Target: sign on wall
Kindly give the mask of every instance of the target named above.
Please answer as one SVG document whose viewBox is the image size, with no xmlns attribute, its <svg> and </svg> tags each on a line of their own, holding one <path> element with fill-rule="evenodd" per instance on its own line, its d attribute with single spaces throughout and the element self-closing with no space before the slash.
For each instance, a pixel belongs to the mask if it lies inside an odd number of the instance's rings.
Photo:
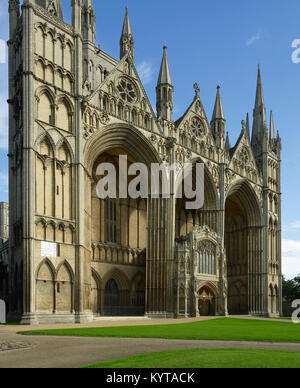
<svg viewBox="0 0 300 388">
<path fill-rule="evenodd" d="M 55 258 L 57 257 L 57 244 L 55 243 L 45 242 L 41 242 L 41 255 L 42 257 Z"/>
</svg>

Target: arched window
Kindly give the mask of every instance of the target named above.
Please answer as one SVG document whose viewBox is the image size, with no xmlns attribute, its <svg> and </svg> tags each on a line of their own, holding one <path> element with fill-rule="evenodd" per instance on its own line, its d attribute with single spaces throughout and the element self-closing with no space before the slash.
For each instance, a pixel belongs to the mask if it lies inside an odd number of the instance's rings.
<svg viewBox="0 0 300 388">
<path fill-rule="evenodd" d="M 134 124 L 136 120 L 136 113 L 133 109 L 131 116 L 132 116 L 131 119 L 132 123 Z"/>
<path fill-rule="evenodd" d="M 120 104 L 118 104 L 118 108 L 117 112 L 118 118 L 122 118 L 122 105 Z"/>
<path fill-rule="evenodd" d="M 104 97 L 103 100 L 103 109 L 106 113 L 108 109 L 108 102 L 107 97 Z"/>
<path fill-rule="evenodd" d="M 69 108 L 67 103 L 63 100 L 61 100 L 58 105 L 57 116 L 57 121 L 56 119 L 57 127 L 66 131 L 70 131 L 71 129 L 71 120 Z"/>
<path fill-rule="evenodd" d="M 38 119 L 43 122 L 53 125 L 54 124 L 53 109 L 52 102 L 47 92 L 45 92 L 40 96 L 38 106 Z"/>
<path fill-rule="evenodd" d="M 207 240 L 205 240 L 198 243 L 198 249 L 197 254 L 199 258 L 198 261 L 198 266 L 197 266 L 199 274 L 216 275 L 216 249 L 215 245 L 211 242 Z"/>
</svg>

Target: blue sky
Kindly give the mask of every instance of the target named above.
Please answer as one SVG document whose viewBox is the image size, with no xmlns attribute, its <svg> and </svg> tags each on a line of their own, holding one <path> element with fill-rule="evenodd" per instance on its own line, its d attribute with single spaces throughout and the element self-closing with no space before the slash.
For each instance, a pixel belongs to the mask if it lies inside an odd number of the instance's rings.
<svg viewBox="0 0 300 388">
<path fill-rule="evenodd" d="M 217 84 L 220 83 L 223 102 L 231 143 L 234 144 L 241 130 L 241 121 L 248 111 L 252 117 L 256 88 L 257 64 L 261 63 L 265 100 L 269 116 L 270 109 L 274 111 L 275 126 L 279 131 L 283 141 L 282 189 L 283 193 L 283 257 L 284 273 L 290 277 L 300 272 L 300 207 L 298 203 L 300 196 L 299 170 L 300 158 L 300 64 L 294 64 L 290 58 L 294 50 L 291 46 L 293 41 L 300 38 L 300 25 L 299 21 L 300 7 L 299 0 L 272 0 L 251 0 L 183 0 L 115 0 L 111 1 L 93 0 L 97 18 L 97 41 L 103 50 L 117 58 L 119 54 L 119 41 L 126 5 L 128 7 L 135 40 L 135 58 L 137 67 L 151 101 L 155 105 L 155 87 L 162 55 L 162 47 L 166 42 L 175 91 L 174 100 L 174 119 L 180 117 L 194 97 L 193 82 L 198 82 L 201 89 L 200 95 L 209 120 L 212 113 Z M 6 106 L 7 94 L 7 65 L 0 62 L 0 201 L 7 201 L 7 110 Z M 6 6 L 0 9 L 0 40 L 8 40 L 8 16 Z M 71 13 L 70 0 L 62 0 L 66 22 L 70 22 Z"/>
</svg>

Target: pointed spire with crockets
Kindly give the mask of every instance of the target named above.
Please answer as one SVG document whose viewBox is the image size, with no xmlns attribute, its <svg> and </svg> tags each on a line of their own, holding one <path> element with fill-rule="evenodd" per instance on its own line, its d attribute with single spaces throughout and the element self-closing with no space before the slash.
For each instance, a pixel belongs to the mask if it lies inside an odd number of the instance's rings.
<svg viewBox="0 0 300 388">
<path fill-rule="evenodd" d="M 228 153 L 230 151 L 231 147 L 229 136 L 229 133 L 227 132 L 225 144 L 225 149 Z"/>
<path fill-rule="evenodd" d="M 274 122 L 273 116 L 273 112 L 271 110 L 270 119 L 270 133 L 269 138 L 271 143 L 275 138 Z"/>
<path fill-rule="evenodd" d="M 173 102 L 173 93 L 174 89 L 172 83 L 168 59 L 167 54 L 167 48 L 165 45 L 163 48 L 163 57 L 159 75 L 158 80 L 156 91 L 157 91 L 157 113 L 158 117 L 171 121 L 172 120 Z"/>
<path fill-rule="evenodd" d="M 249 138 L 250 140 L 250 126 L 249 113 L 247 113 L 246 120 L 246 130 Z"/>
<path fill-rule="evenodd" d="M 261 75 L 261 70 L 259 65 L 258 70 L 257 87 L 255 105 L 253 117 L 253 125 L 252 138 L 251 142 L 256 154 L 262 150 L 262 146 L 265 138 L 266 131 L 267 133 L 266 110 L 264 100 L 262 84 Z"/>
<path fill-rule="evenodd" d="M 211 122 L 211 126 L 212 130 L 216 143 L 217 147 L 222 148 L 224 147 L 225 129 L 225 123 L 226 123 L 223 106 L 220 91 L 220 87 L 218 84 L 217 90 L 217 94 L 213 113 Z"/>
<path fill-rule="evenodd" d="M 167 46 L 164 46 L 163 49 L 163 57 L 160 70 L 157 86 L 162 85 L 168 84 L 168 85 L 172 86 L 172 82 L 169 65 L 168 61 L 167 50 Z"/>
<path fill-rule="evenodd" d="M 129 52 L 134 60 L 134 39 L 133 37 L 131 25 L 128 12 L 128 8 L 126 7 L 125 15 L 122 32 L 120 42 L 120 59 L 122 59 Z"/>
<path fill-rule="evenodd" d="M 225 120 L 225 118 L 222 101 L 220 93 L 220 87 L 218 84 L 217 90 L 217 94 L 214 109 L 212 119 L 212 121 L 219 119 Z"/>
</svg>

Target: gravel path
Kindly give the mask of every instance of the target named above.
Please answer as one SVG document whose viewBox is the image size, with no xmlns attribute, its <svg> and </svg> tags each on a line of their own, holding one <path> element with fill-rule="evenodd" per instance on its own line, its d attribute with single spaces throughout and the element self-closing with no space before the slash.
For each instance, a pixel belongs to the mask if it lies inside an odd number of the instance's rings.
<svg viewBox="0 0 300 388">
<path fill-rule="evenodd" d="M 286 343 L 234 342 L 236 341 L 207 341 L 150 339 L 108 338 L 87 338 L 73 337 L 21 336 L 16 334 L 17 331 L 41 328 L 47 329 L 62 327 L 72 327 L 72 325 L 44 326 L 37 327 L 11 326 L 0 326 L 0 344 L 4 347 L 0 353 L 0 368 L 72 368 L 100 362 L 114 360 L 140 354 L 171 350 L 190 349 L 213 348 L 254 349 L 267 350 L 275 350 L 300 351 L 300 344 Z M 106 320 L 84 325 L 73 325 L 78 327 L 120 326 L 125 325 L 170 323 L 170 321 L 132 320 L 126 320 L 125 324 L 123 320 Z"/>
</svg>

